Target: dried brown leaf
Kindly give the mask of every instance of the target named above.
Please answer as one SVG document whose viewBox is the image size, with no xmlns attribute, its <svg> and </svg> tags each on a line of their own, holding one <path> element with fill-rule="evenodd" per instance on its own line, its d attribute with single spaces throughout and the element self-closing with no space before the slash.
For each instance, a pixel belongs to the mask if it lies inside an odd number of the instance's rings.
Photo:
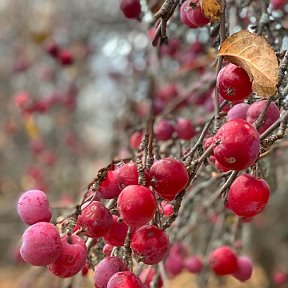
<svg viewBox="0 0 288 288">
<path fill-rule="evenodd" d="M 221 7 L 221 5 L 220 0 L 200 0 L 200 4 L 203 14 L 213 22 L 218 21 L 220 17 Z"/>
<path fill-rule="evenodd" d="M 276 55 L 271 46 L 267 43 L 266 39 L 253 33 L 251 33 L 245 30 L 241 30 L 227 38 L 222 44 L 219 51 L 218 56 L 224 56 L 225 59 L 230 62 L 240 66 L 247 72 L 252 82 L 252 89 L 257 95 L 266 98 L 275 94 L 277 90 L 278 78 L 278 61 Z"/>
</svg>

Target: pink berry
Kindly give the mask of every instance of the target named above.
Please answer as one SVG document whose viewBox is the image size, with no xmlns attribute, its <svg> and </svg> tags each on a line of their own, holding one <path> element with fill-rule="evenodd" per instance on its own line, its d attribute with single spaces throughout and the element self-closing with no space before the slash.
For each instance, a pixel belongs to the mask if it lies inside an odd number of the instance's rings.
<svg viewBox="0 0 288 288">
<path fill-rule="evenodd" d="M 118 176 L 118 169 L 116 170 L 110 171 L 110 169 L 107 173 L 106 177 L 99 187 L 99 189 L 98 193 L 101 198 L 108 199 L 112 199 L 118 197 L 121 191 L 119 187 L 118 186 L 117 178 Z"/>
<path fill-rule="evenodd" d="M 81 230 L 82 229 L 83 229 L 88 237 L 97 238 L 104 236 L 108 231 L 112 225 L 113 221 L 112 215 L 108 209 L 99 202 L 97 201 L 93 201 L 89 206 L 85 207 L 81 214 L 78 218 L 77 224 Z"/>
<path fill-rule="evenodd" d="M 266 181 L 260 178 L 256 178 L 248 174 L 243 174 L 238 177 L 232 184 L 229 191 L 228 198 L 229 206 L 232 211 L 239 216 L 248 217 L 254 216 L 258 214 L 265 208 L 270 196 L 270 189 Z"/>
<path fill-rule="evenodd" d="M 166 204 L 163 209 L 164 215 L 167 217 L 171 216 L 174 212 L 173 206 L 170 204 Z"/>
<path fill-rule="evenodd" d="M 23 222 L 24 222 L 29 225 L 39 222 L 48 222 L 50 221 L 52 216 L 49 205 L 48 199 L 45 193 L 39 190 L 29 190 L 22 194 L 18 201 L 17 208 L 18 213 Z"/>
<path fill-rule="evenodd" d="M 47 266 L 50 271 L 57 276 L 63 278 L 71 277 L 79 272 L 85 264 L 87 255 L 87 251 L 85 243 L 83 239 L 76 235 L 71 235 L 71 243 L 68 242 L 68 236 L 64 236 L 61 240 L 62 246 L 62 251 L 60 255 L 55 262 L 52 263 Z"/>
<path fill-rule="evenodd" d="M 135 19 L 139 18 L 141 13 L 141 9 L 140 0 L 121 0 L 120 3 L 120 8 L 123 13 L 127 18 L 132 19 L 134 18 Z"/>
<path fill-rule="evenodd" d="M 237 268 L 237 257 L 234 252 L 230 247 L 226 246 L 221 246 L 210 253 L 209 258 L 209 264 L 212 269 L 216 274 L 221 275 L 227 275 L 236 272 Z"/>
<path fill-rule="evenodd" d="M 135 231 L 132 236 L 131 241 L 131 248 L 136 259 L 138 259 L 146 264 L 152 265 L 158 263 L 165 257 L 168 252 L 169 248 L 169 240 L 165 232 L 161 229 L 154 225 L 144 225 Z"/>
<path fill-rule="evenodd" d="M 142 270 L 139 276 L 140 279 L 144 285 L 145 288 L 149 288 L 152 286 L 150 286 L 156 275 L 155 269 L 152 267 L 147 267 Z M 161 277 L 160 275 L 157 281 L 156 286 L 157 288 L 161 288 L 163 286 L 163 282 Z"/>
<path fill-rule="evenodd" d="M 171 138 L 174 131 L 174 127 L 173 122 L 168 120 L 162 119 L 158 122 L 158 123 L 155 128 L 155 134 L 156 138 L 160 141 L 166 141 L 170 139 Z"/>
<path fill-rule="evenodd" d="M 107 257 L 111 256 L 111 254 L 113 250 L 114 246 L 113 246 L 109 244 L 105 244 L 103 248 L 103 254 Z"/>
<path fill-rule="evenodd" d="M 280 286 L 286 284 L 288 281 L 288 279 L 287 274 L 286 274 L 282 272 L 278 272 L 274 273 L 273 277 L 273 281 L 276 285 Z"/>
<path fill-rule="evenodd" d="M 223 98 L 229 101 L 242 100 L 248 97 L 252 92 L 252 84 L 250 80 L 248 75 L 244 69 L 231 63 L 221 69 L 217 77 L 217 81 L 216 85 L 219 92 Z"/>
<path fill-rule="evenodd" d="M 182 191 L 187 185 L 189 181 L 189 176 L 184 164 L 180 161 L 173 158 L 165 158 L 155 162 L 151 167 L 149 177 L 150 175 L 150 181 L 152 186 L 159 195 L 164 199 L 170 201 L 174 199 L 178 193 Z"/>
<path fill-rule="evenodd" d="M 120 194 L 117 201 L 117 208 L 122 219 L 129 227 L 139 227 L 149 222 L 153 217 L 156 210 L 156 201 L 151 191 L 147 188 L 141 185 L 131 185 L 124 188 Z"/>
<path fill-rule="evenodd" d="M 190 256 L 185 262 L 185 266 L 188 270 L 189 272 L 194 273 L 200 273 L 203 267 L 203 263 L 202 262 L 199 258 L 200 257 L 194 256 Z"/>
<path fill-rule="evenodd" d="M 194 29 L 197 28 L 197 25 L 196 25 L 190 21 L 187 15 L 188 8 L 189 9 L 191 9 L 190 5 L 189 7 L 190 2 L 191 1 L 187 0 L 181 5 L 180 10 L 180 19 L 182 23 L 190 28 Z"/>
<path fill-rule="evenodd" d="M 236 119 L 230 121 L 226 123 L 220 128 L 216 134 L 213 139 L 213 143 L 214 147 L 213 152 L 216 159 L 220 164 L 228 169 L 233 170 L 239 171 L 247 168 L 254 164 L 258 157 L 260 146 L 260 141 L 259 134 L 255 128 L 249 123 L 242 119 Z"/>
<path fill-rule="evenodd" d="M 129 271 L 124 271 L 126 272 L 119 272 L 114 274 L 109 280 L 107 286 L 107 288 L 144 288 L 144 286 L 139 278 L 133 273 Z"/>
<path fill-rule="evenodd" d="M 190 119 L 189 119 L 182 118 L 178 119 L 175 125 L 175 130 L 177 134 L 178 138 L 185 140 L 191 140 L 195 135 L 195 131 L 193 127 Z"/>
<path fill-rule="evenodd" d="M 237 269 L 232 275 L 237 279 L 242 282 L 244 282 L 251 278 L 251 277 L 253 270 L 253 264 L 249 257 L 243 256 L 239 256 L 237 259 Z"/>
<path fill-rule="evenodd" d="M 130 147 L 133 149 L 138 149 L 142 141 L 143 137 L 143 133 L 141 131 L 137 131 L 133 133 L 130 137 Z"/>
<path fill-rule="evenodd" d="M 280 116 L 280 112 L 277 106 L 274 102 L 271 102 L 264 118 L 264 123 L 260 126 L 259 131 L 260 134 L 267 130 L 276 120 L 278 120 Z M 252 103 L 247 111 L 247 117 L 246 119 L 248 123 L 253 124 L 257 119 L 261 112 L 264 110 L 267 100 L 261 100 L 263 101 L 259 101 Z"/>
<path fill-rule="evenodd" d="M 55 226 L 52 224 L 45 222 L 38 222 L 28 227 L 25 231 L 22 237 L 22 244 L 20 249 L 20 253 L 25 262 L 29 263 L 35 266 L 45 266 L 52 263 L 56 261 L 61 254 L 62 246 L 59 234 Z"/>
<path fill-rule="evenodd" d="M 94 276 L 94 287 L 97 288 L 106 288 L 109 280 L 115 273 L 123 271 L 127 271 L 128 269 L 122 259 L 118 257 L 107 257 L 96 265 L 95 267 Z"/>
<path fill-rule="evenodd" d="M 123 222 L 118 222 L 118 217 L 114 215 L 113 216 L 113 222 L 110 228 L 107 233 L 103 236 L 104 241 L 109 244 L 113 246 L 123 246 L 128 229 L 127 225 Z"/>
<path fill-rule="evenodd" d="M 248 104 L 244 103 L 239 103 L 232 107 L 227 113 L 227 121 L 228 121 L 236 119 L 242 119 L 246 120 L 246 117 L 248 109 L 250 106 Z"/>
<path fill-rule="evenodd" d="M 190 0 L 190 6 L 186 13 L 187 15 L 187 17 L 191 23 L 192 23 L 197 27 L 202 27 L 209 23 L 210 21 L 210 19 L 204 16 L 204 15 L 201 9 L 199 0 Z"/>
<path fill-rule="evenodd" d="M 168 254 L 170 255 L 166 258 L 164 263 L 165 271 L 172 277 L 176 276 L 181 273 L 184 267 L 184 261 L 183 257 L 177 254 Z"/>
</svg>

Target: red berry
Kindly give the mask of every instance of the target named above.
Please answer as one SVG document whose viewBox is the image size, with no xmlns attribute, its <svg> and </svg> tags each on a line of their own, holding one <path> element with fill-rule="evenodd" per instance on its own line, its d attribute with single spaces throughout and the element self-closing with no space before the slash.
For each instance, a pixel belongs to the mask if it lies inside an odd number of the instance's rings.
<svg viewBox="0 0 288 288">
<path fill-rule="evenodd" d="M 217 77 L 217 81 L 216 85 L 219 92 L 223 98 L 229 101 L 242 100 L 248 97 L 252 92 L 252 84 L 250 80 L 248 75 L 244 69 L 231 63 L 221 69 Z"/>
<path fill-rule="evenodd" d="M 209 264 L 212 269 L 216 274 L 221 275 L 227 275 L 236 272 L 237 268 L 237 257 L 234 252 L 230 247 L 226 246 L 222 246 L 214 250 L 209 256 Z"/>
<path fill-rule="evenodd" d="M 144 288 L 144 286 L 139 278 L 133 273 L 129 271 L 124 271 L 126 272 L 119 272 L 114 274 L 109 280 L 108 285 L 107 283 L 107 288 Z"/>
<path fill-rule="evenodd" d="M 187 119 L 182 118 L 178 119 L 175 125 L 175 130 L 177 134 L 178 138 L 185 140 L 189 140 L 193 138 L 195 135 L 195 131 L 193 127 L 190 119 Z"/>
<path fill-rule="evenodd" d="M 229 204 L 229 208 L 237 215 L 245 217 L 249 217 L 254 216 L 260 213 L 265 207 L 269 199 L 270 195 L 270 189 L 266 181 L 260 178 L 256 178 L 248 174 L 243 174 L 238 177 L 232 184 L 229 191 L 228 198 Z"/>
<path fill-rule="evenodd" d="M 134 18 L 135 19 L 139 18 L 141 13 L 141 9 L 140 0 L 121 0 L 120 4 L 120 8 L 123 13 L 127 18 L 132 19 Z"/>
<path fill-rule="evenodd" d="M 71 235 L 71 243 L 68 242 L 68 237 L 64 236 L 61 240 L 62 246 L 62 251 L 60 257 L 56 261 L 51 264 L 47 266 L 50 271 L 57 276 L 64 278 L 71 277 L 79 272 L 85 264 L 87 255 L 87 251 L 85 243 L 80 237 L 76 235 Z"/>
<path fill-rule="evenodd" d="M 168 252 L 169 248 L 169 240 L 165 232 L 161 229 L 154 225 L 144 225 L 135 231 L 132 236 L 131 241 L 131 248 L 135 257 L 141 261 L 146 264 L 152 265 L 158 263 L 165 257 Z"/>
<path fill-rule="evenodd" d="M 174 212 L 173 206 L 170 204 L 166 204 L 163 209 L 164 215 L 167 217 L 171 216 Z"/>
<path fill-rule="evenodd" d="M 158 140 L 163 141 L 169 140 L 171 138 L 174 131 L 174 127 L 173 122 L 168 120 L 163 119 L 159 121 L 155 128 L 155 135 Z"/>
<path fill-rule="evenodd" d="M 228 169 L 233 170 L 239 171 L 247 168 L 254 164 L 258 157 L 260 146 L 260 141 L 259 134 L 255 128 L 249 123 L 242 119 L 236 119 L 230 121 L 226 123 L 221 127 L 213 138 L 213 143 L 214 147 L 213 152 L 216 159 L 221 165 Z"/>
<path fill-rule="evenodd" d="M 45 222 L 38 222 L 28 227 L 25 231 L 22 237 L 22 244 L 20 249 L 20 253 L 25 262 L 29 263 L 35 266 L 45 266 L 56 261 L 60 255 L 62 250 L 62 246 L 59 234 L 55 226 L 52 224 Z"/>
<path fill-rule="evenodd" d="M 130 147 L 133 149 L 138 149 L 142 141 L 143 137 L 143 133 L 141 131 L 137 131 L 133 133 L 130 137 Z"/>
<path fill-rule="evenodd" d="M 117 203 L 117 208 L 122 219 L 129 227 L 139 227 L 149 222 L 153 217 L 156 210 L 156 201 L 151 191 L 147 188 L 143 186 L 139 185 L 130 185 L 123 189 L 118 198 Z"/>
<path fill-rule="evenodd" d="M 288 5 L 288 0 L 270 0 L 271 5 L 273 10 L 280 10 L 284 9 L 284 7 L 287 3 Z"/>
<path fill-rule="evenodd" d="M 84 266 L 83 266 L 81 270 L 81 274 L 84 278 L 85 275 L 86 277 L 89 271 L 90 265 L 87 261 Z"/>
<path fill-rule="evenodd" d="M 109 257 L 111 254 L 113 250 L 114 246 L 113 246 L 109 244 L 105 244 L 103 248 L 103 254 L 107 257 Z"/>
<path fill-rule="evenodd" d="M 123 246 L 128 229 L 127 225 L 123 222 L 118 222 L 118 217 L 114 215 L 113 216 L 113 223 L 108 231 L 103 237 L 104 241 L 109 244 L 113 246 Z"/>
<path fill-rule="evenodd" d="M 74 60 L 73 56 L 70 50 L 66 49 L 61 49 L 63 50 L 60 50 L 57 56 L 57 58 L 61 65 L 66 66 L 73 64 Z"/>
<path fill-rule="evenodd" d="M 45 46 L 45 49 L 49 55 L 55 58 L 58 56 L 59 50 L 59 46 L 53 41 L 48 42 Z"/>
<path fill-rule="evenodd" d="M 111 199 L 115 198 L 119 195 L 121 191 L 118 185 L 117 179 L 119 170 L 115 170 L 111 171 L 109 170 L 107 173 L 106 177 L 99 187 L 98 195 L 102 198 L 107 199 Z"/>
<path fill-rule="evenodd" d="M 125 264 L 120 257 L 107 257 L 96 265 L 95 267 L 94 276 L 94 287 L 97 288 L 106 288 L 109 280 L 115 273 L 128 270 Z"/>
<path fill-rule="evenodd" d="M 82 229 L 83 229 L 88 237 L 97 238 L 104 236 L 108 231 L 112 225 L 113 221 L 112 215 L 108 209 L 99 202 L 97 201 L 93 201 L 89 206 L 85 207 L 81 214 L 78 218 L 77 224 L 81 230 Z"/>
<path fill-rule="evenodd" d="M 281 286 L 279 285 L 283 285 L 287 283 L 288 281 L 288 279 L 287 274 L 286 274 L 282 272 L 278 272 L 274 273 L 273 277 L 273 281 L 275 284 Z"/>
<path fill-rule="evenodd" d="M 29 190 L 22 194 L 18 201 L 17 207 L 17 211 L 22 221 L 29 225 L 39 222 L 49 222 L 51 219 L 52 215 L 50 210 L 49 205 L 48 199 L 45 193 L 39 190 Z"/>
<path fill-rule="evenodd" d="M 249 257 L 241 256 L 237 258 L 237 269 L 232 275 L 237 279 L 242 282 L 244 282 L 251 278 L 252 273 L 253 269 L 253 264 Z"/>
<path fill-rule="evenodd" d="M 203 267 L 203 263 L 202 262 L 199 258 L 200 257 L 194 256 L 190 256 L 185 262 L 185 266 L 188 270 L 189 272 L 194 273 L 200 273 Z"/>
<path fill-rule="evenodd" d="M 261 133 L 262 133 L 268 129 L 275 121 L 279 119 L 280 115 L 280 112 L 277 106 L 274 102 L 271 102 L 264 118 L 264 121 L 258 130 L 260 134 Z M 246 119 L 248 123 L 253 124 L 257 119 L 260 114 L 264 109 L 267 102 L 267 100 L 261 100 L 263 101 L 258 101 L 251 104 L 247 111 L 247 117 Z"/>
<path fill-rule="evenodd" d="M 187 185 L 189 181 L 189 176 L 184 164 L 180 161 L 173 158 L 165 158 L 155 162 L 151 167 L 149 177 L 150 175 L 150 181 L 152 186 L 159 195 L 164 199 L 170 201 L 174 199 L 178 193 L 182 191 Z"/>
<path fill-rule="evenodd" d="M 192 1 L 188 1 L 191 3 L 189 9 L 187 9 L 187 12 L 186 12 L 188 20 L 192 23 L 197 27 L 202 27 L 209 23 L 210 21 L 210 19 L 204 16 L 200 6 L 200 4 L 199 0 L 196 0 Z"/>
<path fill-rule="evenodd" d="M 180 10 L 180 19 L 182 23 L 190 28 L 194 29 L 198 27 L 197 26 L 191 22 L 187 16 L 187 10 L 192 8 L 189 6 L 190 2 L 189 0 L 188 0 L 186 1 L 181 5 Z"/>
</svg>

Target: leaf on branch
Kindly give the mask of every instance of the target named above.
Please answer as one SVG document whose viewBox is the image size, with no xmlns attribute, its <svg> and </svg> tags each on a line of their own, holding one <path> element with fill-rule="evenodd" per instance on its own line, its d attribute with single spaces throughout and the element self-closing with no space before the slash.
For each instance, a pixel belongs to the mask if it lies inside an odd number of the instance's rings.
<svg viewBox="0 0 288 288">
<path fill-rule="evenodd" d="M 204 15 L 205 16 L 211 20 L 211 22 L 215 22 L 219 20 L 220 16 L 221 9 L 221 5 L 220 0 L 200 0 L 200 4 L 202 11 Z"/>
<path fill-rule="evenodd" d="M 245 30 L 241 30 L 227 38 L 222 44 L 219 51 L 218 56 L 223 56 L 228 61 L 242 67 L 248 74 L 252 83 L 252 88 L 253 92 L 262 97 L 267 98 L 275 94 L 277 90 L 276 86 L 278 83 L 278 61 L 275 53 L 272 48 L 268 43 L 265 38 L 249 32 Z"/>
</svg>

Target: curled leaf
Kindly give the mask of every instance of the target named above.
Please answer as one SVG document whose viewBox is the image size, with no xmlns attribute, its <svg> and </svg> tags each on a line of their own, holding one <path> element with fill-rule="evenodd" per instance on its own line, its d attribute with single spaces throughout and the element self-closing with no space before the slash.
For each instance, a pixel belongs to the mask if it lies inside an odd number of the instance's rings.
<svg viewBox="0 0 288 288">
<path fill-rule="evenodd" d="M 245 30 L 241 30 L 227 38 L 222 44 L 219 51 L 218 56 L 223 56 L 228 61 L 242 67 L 248 74 L 252 83 L 252 88 L 253 92 L 262 97 L 267 98 L 275 94 L 277 90 L 278 78 L 278 61 L 276 55 L 271 46 L 267 43 L 266 39 L 253 33 L 249 32 Z"/>
<path fill-rule="evenodd" d="M 220 0 L 200 0 L 200 4 L 203 14 L 213 22 L 218 21 L 220 17 L 221 7 L 221 5 Z"/>
</svg>

